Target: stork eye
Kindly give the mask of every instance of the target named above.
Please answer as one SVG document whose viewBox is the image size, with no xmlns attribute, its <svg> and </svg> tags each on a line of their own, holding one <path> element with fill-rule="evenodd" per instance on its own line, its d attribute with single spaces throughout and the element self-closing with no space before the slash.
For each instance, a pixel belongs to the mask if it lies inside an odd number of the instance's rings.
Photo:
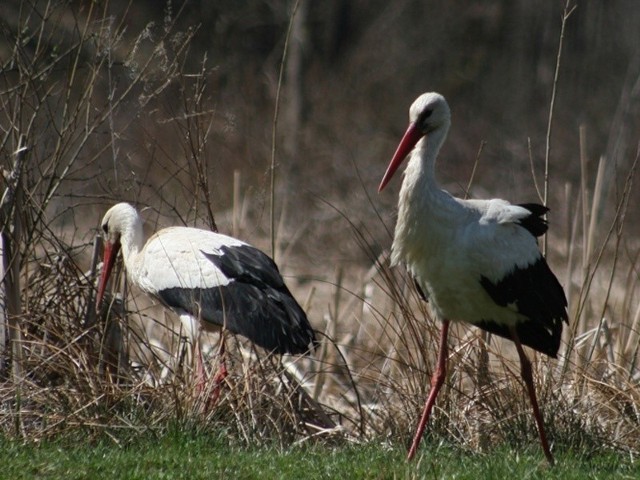
<svg viewBox="0 0 640 480">
<path fill-rule="evenodd" d="M 106 223 L 102 225 L 102 229 L 104 233 L 104 234 L 108 234 L 108 229 L 109 231 L 108 224 Z"/>
<path fill-rule="evenodd" d="M 418 118 L 418 123 L 424 127 L 427 122 L 427 121 L 432 114 L 433 113 L 433 109 L 429 109 L 422 111 Z"/>
</svg>

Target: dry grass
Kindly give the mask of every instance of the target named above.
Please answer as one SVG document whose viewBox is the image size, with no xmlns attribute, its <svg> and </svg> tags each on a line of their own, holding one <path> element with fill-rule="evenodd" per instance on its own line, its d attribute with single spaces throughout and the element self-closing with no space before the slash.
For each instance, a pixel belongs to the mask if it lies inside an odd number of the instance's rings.
<svg viewBox="0 0 640 480">
<path fill-rule="evenodd" d="M 35 441 L 77 431 L 118 442 L 141 431 L 162 432 L 175 422 L 197 429 L 221 429 L 244 443 L 271 441 L 284 445 L 314 441 L 382 439 L 409 441 L 428 389 L 435 358 L 439 326 L 400 269 L 388 270 L 386 246 L 390 243 L 384 214 L 377 212 L 378 199 L 366 198 L 366 209 L 379 215 L 365 224 L 326 201 L 303 225 L 289 219 L 283 206 L 278 227 L 273 219 L 266 232 L 248 224 L 264 224 L 265 192 L 240 188 L 243 179 L 236 175 L 234 202 L 228 213 L 218 211 L 212 179 L 218 164 L 208 161 L 221 148 L 211 131 L 234 135 L 231 121 L 208 104 L 206 58 L 194 74 L 184 70 L 193 32 L 177 32 L 170 11 L 161 27 L 149 25 L 130 42 L 124 42 L 124 27 L 92 6 L 55 56 L 49 44 L 29 38 L 30 56 L 17 48 L 3 70 L 1 98 L 3 182 L 2 227 L 5 265 L 18 266 L 19 277 L 5 276 L 2 325 L 18 324 L 2 345 L 0 373 L 0 434 Z M 313 358 L 270 358 L 238 338 L 230 338 L 228 349 L 230 372 L 217 403 L 205 409 L 210 397 L 195 394 L 191 349 L 179 331 L 180 323 L 162 308 L 123 286 L 112 311 L 93 315 L 95 271 L 89 259 L 95 228 L 108 200 L 124 198 L 155 207 L 145 212 L 148 226 L 173 224 L 232 225 L 235 233 L 268 251 L 272 232 L 276 232 L 275 252 L 286 279 L 322 336 L 322 346 Z M 567 196 L 566 235 L 554 215 L 548 253 L 550 262 L 567 288 L 571 319 L 558 362 L 529 352 L 550 437 L 557 448 L 618 449 L 640 454 L 640 317 L 639 246 L 627 225 L 637 159 L 603 159 L 595 179 L 590 177 L 583 148 L 582 181 L 578 194 L 550 182 L 551 197 Z M 463 326 L 452 327 L 448 376 L 426 435 L 472 450 L 483 450 L 503 441 L 512 444 L 536 443 L 536 432 L 511 344 Z M 335 244 L 352 240 L 366 263 L 338 265 L 316 257 L 314 249 L 295 248 L 312 227 L 327 221 L 327 230 L 338 224 L 345 231 Z M 68 12 L 52 3 L 40 26 L 51 37 L 69 21 Z M 216 367 L 217 336 L 203 337 L 212 372 Z M 120 151 L 120 139 L 132 128 L 138 133 L 134 147 Z M 286 205 L 288 189 L 274 187 L 268 193 Z M 324 245 L 336 235 L 332 230 L 314 241 Z M 25 139 L 29 148 L 26 158 L 15 154 Z M 638 92 L 629 87 L 621 105 Z M 360 182 L 363 192 L 370 190 L 366 177 Z M 19 255 L 9 255 L 9 246 L 18 246 Z M 9 309 L 11 291 L 18 297 Z M 630 114 L 621 107 L 619 120 Z M 178 141 L 162 143 L 163 135 Z"/>
</svg>

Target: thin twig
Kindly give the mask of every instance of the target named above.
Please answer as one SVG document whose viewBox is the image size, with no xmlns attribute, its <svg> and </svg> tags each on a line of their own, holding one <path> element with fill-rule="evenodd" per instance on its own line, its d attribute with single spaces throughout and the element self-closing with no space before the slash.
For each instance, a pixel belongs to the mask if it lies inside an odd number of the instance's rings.
<svg viewBox="0 0 640 480">
<path fill-rule="evenodd" d="M 540 191 L 535 170 L 535 166 L 534 164 L 530 136 L 527 140 L 528 146 L 528 150 L 531 173 L 536 193 L 540 201 L 546 203 Z"/>
<path fill-rule="evenodd" d="M 556 63 L 549 111 L 548 124 L 546 138 L 545 161 L 544 190 L 544 195 L 543 202 L 545 206 L 548 204 L 549 173 L 550 162 L 551 136 L 553 116 L 561 59 L 562 49 L 566 24 L 567 20 L 576 7 L 570 7 L 571 0 L 567 0 L 564 8 L 562 20 L 560 36 Z M 547 245 L 547 237 L 545 234 L 543 241 L 543 254 L 546 255 Z"/>
<path fill-rule="evenodd" d="M 289 41 L 300 0 L 296 0 L 290 18 L 284 45 L 279 72 L 278 82 L 277 86 L 275 104 L 272 133 L 272 144 L 270 170 L 270 229 L 271 257 L 275 260 L 276 247 L 275 238 L 275 173 L 277 145 L 277 128 L 280 104 L 280 94 L 283 81 L 284 69 L 286 61 Z"/>
<path fill-rule="evenodd" d="M 484 147 L 486 145 L 486 141 L 482 140 L 475 159 L 471 175 L 468 182 L 465 192 L 465 199 L 469 198 L 469 193 L 472 185 L 474 181 L 477 168 L 479 164 L 480 157 Z"/>
</svg>

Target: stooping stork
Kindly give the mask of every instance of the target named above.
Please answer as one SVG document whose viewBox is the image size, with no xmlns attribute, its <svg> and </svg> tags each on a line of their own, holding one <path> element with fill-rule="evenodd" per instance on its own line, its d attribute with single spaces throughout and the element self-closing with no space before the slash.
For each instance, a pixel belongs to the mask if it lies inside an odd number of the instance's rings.
<svg viewBox="0 0 640 480">
<path fill-rule="evenodd" d="M 206 381 L 198 339 L 198 324 L 206 330 L 224 329 L 243 336 L 270 352 L 280 354 L 307 354 L 316 347 L 317 339 L 305 313 L 288 290 L 274 261 L 260 250 L 236 238 L 201 229 L 185 227 L 171 227 L 160 230 L 144 242 L 143 223 L 136 209 L 128 203 L 119 203 L 106 212 L 101 224 L 105 240 L 104 258 L 96 302 L 100 306 L 118 251 L 122 250 L 125 269 L 131 282 L 178 314 L 188 337 L 194 347 L 200 391 Z M 227 373 L 224 357 L 224 337 L 221 337 L 220 369 L 215 378 L 218 386 Z"/>
<path fill-rule="evenodd" d="M 444 97 L 436 93 L 425 93 L 416 99 L 410 108 L 410 123 L 379 185 L 379 192 L 383 189 L 406 157 L 410 156 L 399 195 L 398 215 L 392 247 L 391 266 L 404 263 L 422 295 L 431 305 L 436 316 L 442 323 L 439 352 L 436 367 L 431 380 L 431 389 L 408 454 L 409 461 L 414 457 L 438 393 L 444 381 L 447 355 L 447 337 L 450 321 L 466 322 L 513 341 L 521 363 L 521 374 L 527 389 L 544 454 L 551 465 L 554 461 L 547 440 L 535 393 L 531 364 L 523 350 L 524 344 L 555 359 L 559 348 L 563 323 L 568 321 L 566 298 L 562 287 L 548 266 L 538 247 L 536 239 L 547 231 L 547 223 L 543 217 L 548 210 L 545 206 L 534 204 L 513 205 L 501 199 L 481 200 L 465 200 L 454 197 L 439 187 L 434 176 L 436 158 L 450 128 L 450 109 Z"/>
</svg>

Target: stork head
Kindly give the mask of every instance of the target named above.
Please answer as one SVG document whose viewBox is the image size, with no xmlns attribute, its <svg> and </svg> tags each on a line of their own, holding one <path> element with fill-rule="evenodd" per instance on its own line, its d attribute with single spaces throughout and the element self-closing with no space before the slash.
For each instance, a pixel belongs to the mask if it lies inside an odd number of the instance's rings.
<svg viewBox="0 0 640 480">
<path fill-rule="evenodd" d="M 108 210 L 104 216 L 102 221 L 101 226 L 105 241 L 102 271 L 99 282 L 98 291 L 96 299 L 96 306 L 99 308 L 102 301 L 108 280 L 122 243 L 122 236 L 125 235 L 129 236 L 134 234 L 140 221 L 137 211 L 129 203 L 119 203 Z"/>
<path fill-rule="evenodd" d="M 444 97 L 437 93 L 431 92 L 423 94 L 414 101 L 410 108 L 410 123 L 387 169 L 378 189 L 380 191 L 384 188 L 400 165 L 421 139 L 430 134 L 438 131 L 446 133 L 450 125 L 450 109 Z"/>
</svg>

